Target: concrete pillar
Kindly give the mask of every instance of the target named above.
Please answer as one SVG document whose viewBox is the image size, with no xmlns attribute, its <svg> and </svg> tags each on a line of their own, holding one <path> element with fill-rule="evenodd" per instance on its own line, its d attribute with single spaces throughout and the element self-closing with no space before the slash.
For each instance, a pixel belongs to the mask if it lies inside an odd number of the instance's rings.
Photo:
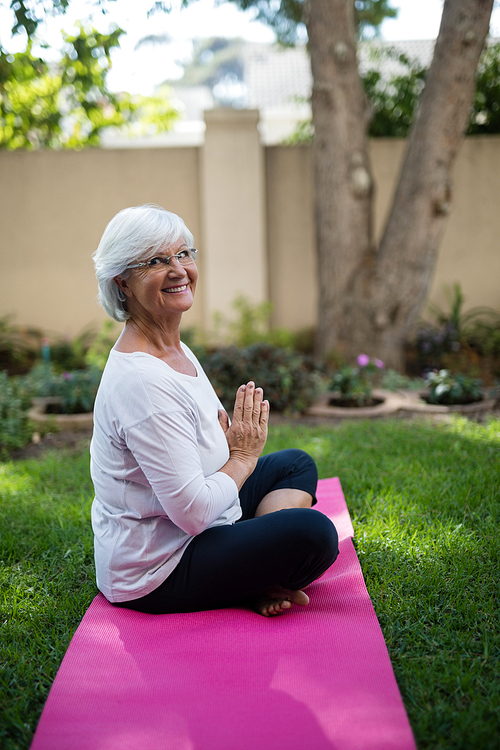
<svg viewBox="0 0 500 750">
<path fill-rule="evenodd" d="M 216 109 L 205 112 L 206 134 L 201 153 L 201 219 L 203 240 L 200 249 L 200 271 L 202 275 L 204 316 L 205 329 L 213 328 L 213 316 L 217 310 L 226 318 L 234 317 L 231 304 L 238 295 L 243 295 L 255 305 L 268 299 L 268 279 L 266 237 L 264 151 L 259 139 L 258 126 L 259 112 L 254 110 Z"/>
</svg>

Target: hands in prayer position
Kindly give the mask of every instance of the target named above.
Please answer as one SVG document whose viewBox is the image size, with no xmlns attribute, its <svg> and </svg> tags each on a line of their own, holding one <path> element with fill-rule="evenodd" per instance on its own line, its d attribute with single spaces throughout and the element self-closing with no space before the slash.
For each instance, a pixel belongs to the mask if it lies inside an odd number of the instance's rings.
<svg viewBox="0 0 500 750">
<path fill-rule="evenodd" d="M 232 470 L 224 472 L 230 474 L 236 482 L 239 488 L 254 469 L 265 445 L 267 437 L 269 414 L 269 402 L 263 399 L 263 388 L 256 388 L 254 381 L 250 381 L 245 385 L 241 385 L 237 392 L 232 421 L 230 425 L 228 414 L 223 410 L 219 410 L 219 421 L 227 439 L 230 453 L 230 459 L 221 472 L 231 465 Z"/>
</svg>

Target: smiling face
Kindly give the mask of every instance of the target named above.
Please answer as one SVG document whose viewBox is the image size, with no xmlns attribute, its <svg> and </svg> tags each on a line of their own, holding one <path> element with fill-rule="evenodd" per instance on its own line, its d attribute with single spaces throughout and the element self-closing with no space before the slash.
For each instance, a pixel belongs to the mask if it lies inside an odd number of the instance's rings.
<svg viewBox="0 0 500 750">
<path fill-rule="evenodd" d="M 114 279 L 127 298 L 127 309 L 132 319 L 147 321 L 151 324 L 178 318 L 192 306 L 198 275 L 198 271 L 194 261 L 184 267 L 175 259 L 168 265 L 159 263 L 150 267 L 146 266 L 132 269 L 126 279 L 118 276 Z M 164 257 L 174 255 L 187 247 L 184 238 L 180 237 L 177 242 L 162 249 L 154 257 Z"/>
</svg>

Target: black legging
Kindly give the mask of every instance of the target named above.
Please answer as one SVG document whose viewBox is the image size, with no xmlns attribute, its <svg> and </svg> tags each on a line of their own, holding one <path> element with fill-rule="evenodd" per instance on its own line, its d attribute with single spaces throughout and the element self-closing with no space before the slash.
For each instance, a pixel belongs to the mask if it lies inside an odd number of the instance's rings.
<svg viewBox="0 0 500 750">
<path fill-rule="evenodd" d="M 315 510 L 302 508 L 286 509 L 254 518 L 256 508 L 264 496 L 273 490 L 287 488 L 305 490 L 316 500 L 317 470 L 312 458 L 303 451 L 288 449 L 261 457 L 256 468 L 240 490 L 240 498 L 243 516 L 236 524 L 206 529 L 191 541 L 173 572 L 159 587 L 146 596 L 117 605 L 152 614 L 198 611 L 245 604 L 262 595 L 275 584 L 294 590 L 302 589 L 321 575 L 335 560 L 338 554 L 338 536 L 334 525 L 326 516 Z"/>
</svg>

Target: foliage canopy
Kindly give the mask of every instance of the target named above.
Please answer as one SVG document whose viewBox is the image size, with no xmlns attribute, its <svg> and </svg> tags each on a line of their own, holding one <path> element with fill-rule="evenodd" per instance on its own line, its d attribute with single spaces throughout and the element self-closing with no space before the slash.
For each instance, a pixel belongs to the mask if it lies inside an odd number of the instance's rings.
<svg viewBox="0 0 500 750">
<path fill-rule="evenodd" d="M 295 44 L 304 28 L 303 24 L 305 5 L 304 0 L 278 0 L 274 2 L 269 0 L 229 0 L 245 11 L 251 8 L 257 9 L 257 19 L 266 23 L 275 31 L 279 41 L 285 44 Z M 359 35 L 363 37 L 372 33 L 376 33 L 383 20 L 388 17 L 396 17 L 398 10 L 391 5 L 391 0 L 354 0 L 355 19 Z"/>
<path fill-rule="evenodd" d="M 65 12 L 70 0 L 54 0 L 47 11 L 45 3 L 10 2 L 10 7 L 14 14 L 12 33 L 27 36 L 25 51 L 10 53 L 0 46 L 0 148 L 13 149 L 61 148 L 79 148 L 98 144 L 101 131 L 105 128 L 129 126 L 140 124 L 140 128 L 157 132 L 169 129 L 177 114 L 168 101 L 168 94 L 165 90 L 152 97 L 132 96 L 126 93 L 117 94 L 108 89 L 106 80 L 111 67 L 111 51 L 119 46 L 124 30 L 114 25 L 107 34 L 80 24 L 75 34 L 62 34 L 63 47 L 60 58 L 55 62 L 48 62 L 43 54 L 47 47 L 35 37 L 44 12 Z"/>
<path fill-rule="evenodd" d="M 373 50 L 370 67 L 361 75 L 362 81 L 372 109 L 368 133 L 373 137 L 404 137 L 408 135 L 427 76 L 427 69 L 416 60 L 412 59 L 393 48 L 377 48 Z M 475 97 L 471 109 L 467 131 L 467 135 L 500 133 L 500 42 L 488 46 L 483 53 L 478 67 Z M 298 127 L 288 143 L 308 143 L 312 138 L 313 131 L 311 121 L 304 121 Z M 381 64 L 385 58 L 400 64 L 400 72 L 386 77 L 381 71 Z"/>
</svg>

